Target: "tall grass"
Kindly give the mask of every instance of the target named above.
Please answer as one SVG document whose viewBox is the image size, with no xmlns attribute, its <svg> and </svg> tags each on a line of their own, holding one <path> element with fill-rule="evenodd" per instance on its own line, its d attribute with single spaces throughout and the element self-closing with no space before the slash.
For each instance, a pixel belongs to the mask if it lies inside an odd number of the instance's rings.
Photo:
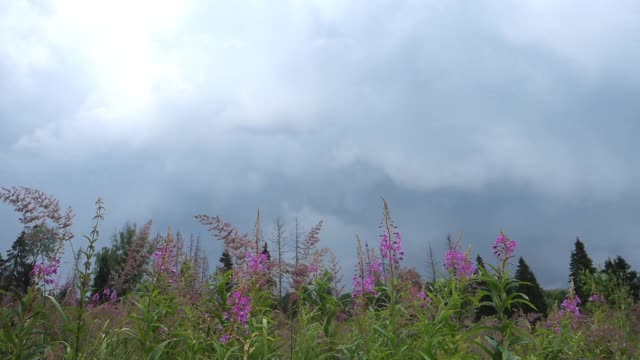
<svg viewBox="0 0 640 360">
<path fill-rule="evenodd" d="M 453 244 L 444 257 L 445 268 L 437 280 L 425 283 L 414 270 L 403 265 L 402 236 L 391 218 L 389 207 L 384 200 L 380 243 L 359 244 L 359 259 L 352 293 L 340 294 L 335 280 L 340 277 L 327 259 L 327 252 L 318 247 L 320 224 L 310 231 L 297 267 L 269 260 L 253 240 L 217 217 L 197 216 L 224 244 L 233 261 L 233 269 L 220 269 L 204 279 L 199 277 L 197 267 L 181 252 L 170 233 L 154 242 L 155 249 L 141 282 L 122 297 L 94 304 L 90 297 L 103 289 L 91 289 L 92 265 L 104 208 L 100 199 L 80 265 L 75 270 L 77 297 L 71 301 L 62 301 L 62 292 L 48 290 L 34 282 L 25 294 L 4 293 L 0 313 L 0 357 L 8 359 L 409 359 L 632 359 L 640 356 L 640 308 L 623 285 L 596 279 L 612 301 L 590 301 L 575 312 L 568 308 L 569 301 L 553 309 L 547 318 L 532 317 L 518 312 L 520 303 L 531 305 L 526 297 L 516 291 L 519 284 L 509 270 L 517 245 L 501 232 L 494 244 L 495 262 L 476 269 L 460 243 Z M 295 285 L 288 294 L 280 295 L 279 277 L 283 268 Z M 480 318 L 476 315 L 481 308 L 491 308 L 494 315 Z"/>
</svg>

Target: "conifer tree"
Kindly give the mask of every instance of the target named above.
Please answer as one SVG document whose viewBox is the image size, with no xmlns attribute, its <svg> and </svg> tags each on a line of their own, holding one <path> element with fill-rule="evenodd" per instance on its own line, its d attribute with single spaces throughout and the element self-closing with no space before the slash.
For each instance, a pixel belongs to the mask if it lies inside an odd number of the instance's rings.
<svg viewBox="0 0 640 360">
<path fill-rule="evenodd" d="M 4 269 L 5 263 L 6 263 L 4 258 L 3 257 L 1 252 L 0 254 L 0 284 L 2 284 L 4 275 Z"/>
<path fill-rule="evenodd" d="M 515 278 L 522 283 L 518 285 L 518 292 L 524 294 L 529 298 L 529 302 L 534 305 L 536 309 L 531 308 L 529 305 L 522 304 L 518 307 L 526 314 L 531 313 L 539 313 L 546 316 L 548 312 L 547 306 L 543 290 L 539 284 L 534 274 L 528 265 L 522 257 L 520 257 L 515 275 Z"/>
<path fill-rule="evenodd" d="M 570 277 L 569 282 L 573 281 L 575 293 L 584 304 L 586 302 L 590 294 L 590 289 L 583 282 L 582 275 L 585 271 L 591 274 L 595 273 L 595 268 L 591 259 L 588 255 L 582 242 L 577 238 L 575 243 L 575 247 L 571 254 L 570 265 Z"/>
<path fill-rule="evenodd" d="M 58 235 L 54 229 L 44 225 L 37 225 L 21 232 L 20 236 L 14 241 L 11 248 L 7 253 L 7 259 L 4 260 L 4 265 L 2 269 L 2 281 L 0 288 L 6 291 L 10 291 L 20 293 L 25 293 L 32 281 L 31 271 L 38 262 L 51 260 L 55 253 L 58 241 Z"/>
<path fill-rule="evenodd" d="M 30 260 L 29 257 L 30 248 L 27 239 L 26 233 L 23 231 L 13 244 L 11 248 L 7 253 L 7 258 L 3 270 L 3 281 L 1 285 L 2 290 L 20 293 L 25 293 L 31 283 L 31 277 L 30 273 L 36 263 Z"/>
<path fill-rule="evenodd" d="M 222 270 L 226 272 L 233 270 L 233 261 L 231 256 L 228 251 L 224 251 L 221 256 L 219 260 L 222 265 Z"/>
<path fill-rule="evenodd" d="M 261 253 L 266 255 L 267 259 L 267 261 L 269 261 L 271 260 L 271 256 L 269 250 L 268 251 L 268 246 L 267 242 L 264 242 Z"/>
<path fill-rule="evenodd" d="M 636 271 L 632 271 L 630 266 L 625 259 L 620 256 L 618 256 L 613 260 L 609 258 L 605 261 L 603 271 L 608 274 L 614 277 L 620 284 L 624 286 L 628 286 L 634 298 L 637 299 L 639 294 L 638 274 Z"/>
<path fill-rule="evenodd" d="M 106 288 L 115 288 L 116 282 L 118 277 L 122 271 L 122 266 L 128 253 L 129 248 L 137 235 L 136 225 L 127 223 L 123 228 L 112 236 L 112 247 L 103 247 L 100 251 L 96 253 L 95 268 L 95 275 L 92 288 L 97 292 L 101 292 Z"/>
</svg>

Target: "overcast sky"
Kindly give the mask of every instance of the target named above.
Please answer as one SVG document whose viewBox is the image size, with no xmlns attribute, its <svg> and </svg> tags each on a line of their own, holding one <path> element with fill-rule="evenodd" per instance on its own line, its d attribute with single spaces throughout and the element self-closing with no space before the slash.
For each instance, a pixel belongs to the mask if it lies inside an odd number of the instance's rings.
<svg viewBox="0 0 640 360">
<path fill-rule="evenodd" d="M 537 0 L 511 2 L 499 1 L 392 0 L 358 1 L 158 1 L 13 0 L 0 2 L 0 186 L 25 185 L 51 193 L 76 212 L 76 247 L 83 243 L 80 234 L 88 233 L 95 198 L 103 196 L 107 210 L 101 244 L 128 220 L 141 225 L 151 217 L 156 231 L 165 232 L 167 227 L 202 236 L 214 267 L 222 249 L 192 217 L 198 213 L 220 215 L 249 233 L 259 207 L 267 236 L 277 215 L 285 218 L 291 231 L 293 218 L 298 215 L 305 229 L 324 219 L 323 243 L 337 251 L 349 279 L 355 260 L 355 234 L 376 245 L 382 208 L 379 196 L 385 197 L 403 234 L 408 263 L 426 274 L 427 243 L 432 243 L 441 265 L 446 235 L 463 231 L 463 243 L 490 260 L 492 243 L 501 228 L 519 243 L 518 255 L 523 255 L 544 287 L 566 287 L 570 255 L 578 235 L 597 264 L 610 256 L 623 255 L 635 269 L 640 269 L 640 186 L 637 136 L 640 132 L 640 5 L 636 0 L 610 2 Z M 0 250 L 7 250 L 20 231 L 17 217 L 7 205 L 0 207 Z"/>
</svg>

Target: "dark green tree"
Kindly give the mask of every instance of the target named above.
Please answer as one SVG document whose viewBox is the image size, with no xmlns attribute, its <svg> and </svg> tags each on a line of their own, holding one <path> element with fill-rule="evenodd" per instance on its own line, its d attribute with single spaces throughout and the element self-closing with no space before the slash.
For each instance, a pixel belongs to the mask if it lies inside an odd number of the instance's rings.
<svg viewBox="0 0 640 360">
<path fill-rule="evenodd" d="M 225 249 L 222 254 L 219 260 L 222 265 L 221 269 L 225 272 L 227 272 L 233 270 L 233 261 L 231 255 Z"/>
<path fill-rule="evenodd" d="M 531 313 L 539 313 L 546 316 L 548 313 L 547 305 L 543 290 L 539 284 L 534 274 L 528 265 L 522 257 L 519 257 L 518 266 L 515 274 L 515 278 L 522 283 L 518 286 L 518 292 L 524 294 L 528 297 L 530 302 L 534 305 L 536 309 L 534 309 L 530 306 L 525 304 L 520 304 L 518 308 L 526 314 Z"/>
<path fill-rule="evenodd" d="M 112 236 L 112 243 L 111 247 L 103 247 L 96 255 L 93 286 L 94 291 L 99 292 L 106 288 L 115 289 L 119 296 L 123 296 L 134 288 L 142 280 L 144 273 L 144 266 L 149 260 L 149 254 L 148 237 L 151 225 L 149 221 L 141 231 L 137 231 L 136 225 L 127 223 L 123 228 Z"/>
<path fill-rule="evenodd" d="M 117 249 L 104 247 L 101 251 L 97 253 L 95 262 L 96 266 L 93 288 L 96 292 L 100 292 L 106 288 L 115 288 L 115 282 L 119 273 L 119 266 L 122 260 L 116 250 Z"/>
<path fill-rule="evenodd" d="M 268 251 L 268 246 L 266 242 L 265 241 L 261 253 L 266 255 L 267 260 L 269 261 L 271 260 L 271 256 L 269 250 Z"/>
<path fill-rule="evenodd" d="M 3 257 L 1 252 L 0 255 L 0 282 L 2 278 L 2 269 L 4 268 L 5 262 L 5 261 Z"/>
<path fill-rule="evenodd" d="M 588 255 L 582 242 L 577 238 L 575 243 L 575 247 L 571 254 L 570 265 L 570 281 L 573 280 L 575 293 L 582 301 L 582 303 L 585 303 L 590 295 L 591 289 L 584 283 L 582 274 L 586 272 L 593 274 L 596 270 L 591 259 Z"/>
<path fill-rule="evenodd" d="M 45 226 L 35 226 L 32 228 L 21 232 L 20 236 L 14 241 L 11 248 L 7 253 L 7 258 L 4 262 L 1 273 L 3 274 L 0 288 L 6 291 L 10 291 L 24 294 L 31 284 L 32 278 L 30 273 L 37 262 L 49 263 L 54 255 L 58 241 L 57 235 L 53 229 Z"/>
<path fill-rule="evenodd" d="M 32 250 L 28 240 L 26 232 L 23 231 L 20 235 L 14 242 L 11 248 L 7 253 L 7 258 L 2 270 L 3 275 L 1 287 L 3 291 L 9 291 L 21 294 L 25 294 L 31 283 L 31 277 L 30 273 L 33 269 L 36 261 L 31 258 L 30 254 Z"/>
<path fill-rule="evenodd" d="M 630 266 L 625 259 L 620 256 L 618 256 L 613 260 L 609 258 L 605 261 L 603 271 L 611 276 L 615 277 L 620 284 L 624 286 L 628 286 L 634 299 L 638 299 L 640 287 L 637 280 L 638 278 L 638 274 L 636 271 L 632 271 Z"/>
<path fill-rule="evenodd" d="M 127 223 L 122 229 L 113 235 L 111 247 L 104 247 L 96 254 L 95 267 L 95 274 L 93 285 L 94 291 L 99 292 L 106 288 L 115 288 L 117 280 L 123 269 L 122 267 L 126 260 L 128 251 L 136 235 L 136 225 Z M 120 293 L 123 289 L 117 289 Z"/>
</svg>

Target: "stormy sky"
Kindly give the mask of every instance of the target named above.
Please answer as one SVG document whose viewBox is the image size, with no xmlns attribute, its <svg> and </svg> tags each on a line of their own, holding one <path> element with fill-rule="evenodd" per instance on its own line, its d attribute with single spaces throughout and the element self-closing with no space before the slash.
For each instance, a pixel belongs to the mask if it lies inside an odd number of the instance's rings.
<svg viewBox="0 0 640 360">
<path fill-rule="evenodd" d="M 523 255 L 544 287 L 566 287 L 570 252 L 578 235 L 596 264 L 620 254 L 639 270 L 640 163 L 636 138 L 640 132 L 640 2 L 634 1 L 601 2 L 537 0 L 511 2 L 497 1 L 389 0 L 359 1 L 152 1 L 14 0 L 0 2 L 0 186 L 25 185 L 51 193 L 76 212 L 74 247 L 83 246 L 82 234 L 88 234 L 95 198 L 103 196 L 107 210 L 100 245 L 108 245 L 110 236 L 127 221 L 141 224 L 152 217 L 155 231 L 165 232 L 168 226 L 187 234 L 201 234 L 213 267 L 222 249 L 192 217 L 198 213 L 219 215 L 250 233 L 258 207 L 267 236 L 277 215 L 284 218 L 290 232 L 296 215 L 305 230 L 324 218 L 323 243 L 335 250 L 349 279 L 355 260 L 355 234 L 377 245 L 382 209 L 380 195 L 386 198 L 404 238 L 408 264 L 427 274 L 427 245 L 430 241 L 441 265 L 447 234 L 463 233 L 463 244 L 490 260 L 492 243 L 501 228 L 519 243 L 518 255 Z M 0 250 L 7 250 L 20 231 L 17 216 L 8 205 L 0 206 Z"/>
</svg>

